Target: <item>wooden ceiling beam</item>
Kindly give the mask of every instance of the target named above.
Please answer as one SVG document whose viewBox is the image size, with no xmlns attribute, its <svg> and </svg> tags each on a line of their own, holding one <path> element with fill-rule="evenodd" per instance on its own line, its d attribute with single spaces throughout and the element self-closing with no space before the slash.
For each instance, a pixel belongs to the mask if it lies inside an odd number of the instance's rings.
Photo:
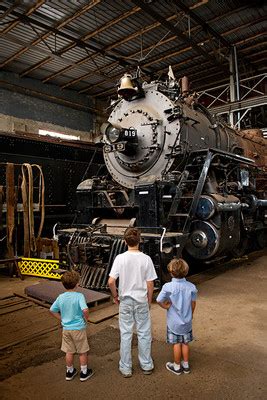
<svg viewBox="0 0 267 400">
<path fill-rule="evenodd" d="M 77 47 L 87 50 L 91 50 L 96 51 L 105 56 L 117 61 L 123 65 L 132 65 L 129 62 L 124 60 L 123 57 L 114 55 L 105 51 L 104 48 L 99 49 L 95 44 L 90 43 L 86 43 L 79 39 L 76 39 L 68 33 L 64 32 L 61 31 L 56 28 L 45 23 L 24 15 L 15 11 L 12 13 L 26 23 L 30 24 L 35 25 L 48 31 L 50 31 L 62 37 L 67 40 L 75 42 Z M 0 4 L 0 10 L 4 8 Z"/>
<path fill-rule="evenodd" d="M 231 44 L 221 35 L 200 17 L 193 11 L 188 7 L 181 1 L 173 0 L 174 4 L 188 15 L 208 33 L 218 40 L 226 47 L 230 48 Z"/>
<path fill-rule="evenodd" d="M 190 46 L 200 55 L 205 59 L 209 59 L 212 63 L 216 64 L 221 69 L 223 73 L 228 73 L 228 69 L 225 69 L 223 65 L 215 58 L 209 55 L 190 38 L 183 34 L 183 32 L 175 26 L 169 22 L 162 16 L 152 8 L 146 3 L 145 3 L 141 0 L 131 0 L 133 3 L 142 8 L 142 10 L 153 18 L 157 21 L 161 23 L 161 25 L 173 33 L 184 43 L 188 46 Z"/>
<path fill-rule="evenodd" d="M 92 32 L 89 33 L 81 37 L 80 40 L 86 41 L 87 40 L 95 36 L 105 30 L 109 28 L 132 15 L 140 11 L 140 7 L 135 7 L 130 10 L 129 11 L 122 14 L 116 18 L 103 25 Z M 77 45 L 74 43 L 70 43 L 70 44 L 64 47 L 60 52 L 60 54 L 62 54 L 68 51 Z"/>
<path fill-rule="evenodd" d="M 62 75 L 66 72 L 67 72 L 80 65 L 84 63 L 90 59 L 91 57 L 89 56 L 87 56 L 83 58 L 82 59 L 75 63 L 75 65 L 70 65 L 66 67 L 65 67 L 58 71 L 48 76 L 41 81 L 44 83 L 45 83 L 54 78 L 60 75 Z M 88 72 L 87 74 L 83 75 L 83 77 L 88 76 Z"/>
<path fill-rule="evenodd" d="M 249 37 L 245 39 L 243 39 L 235 43 L 236 46 L 239 46 L 249 42 L 253 40 L 254 40 L 259 37 L 263 38 L 263 36 L 266 32 L 265 30 L 259 33 Z M 265 42 L 261 41 L 263 42 L 259 43 L 263 45 Z M 257 46 L 259 44 L 258 42 Z M 249 49 L 249 47 L 246 48 Z"/>
<path fill-rule="evenodd" d="M 190 81 L 193 83 L 203 80 L 203 67 L 206 71 L 211 61 L 207 61 L 200 65 L 202 66 L 202 70 L 194 73 L 190 72 L 192 70 L 196 68 L 198 64 L 196 64 L 190 68 L 186 68 L 182 70 L 179 69 L 179 75 L 187 74 L 190 78 Z M 177 71 L 178 67 L 180 67 L 183 65 L 188 64 L 192 59 L 190 60 L 185 60 L 176 64 L 172 65 L 173 72 Z M 108 93 L 115 91 L 114 87 L 101 92 L 99 92 L 95 94 L 89 94 L 94 97 L 99 97 Z M 209 72 L 218 70 L 218 66 L 213 66 L 215 67 L 210 67 L 208 68 L 209 74 L 211 73 Z M 87 88 L 87 90 L 91 90 L 101 85 L 101 83 L 100 83 L 93 85 L 89 88 Z M 160 74 L 164 72 L 166 72 L 166 68 L 163 69 L 155 71 L 155 73 Z M 199 61 L 201 57 L 199 56 L 193 59 L 196 61 Z M 221 73 L 219 71 L 212 75 L 211 76 L 216 76 Z M 115 81 L 117 80 L 117 76 L 110 79 L 111 80 Z M 200 75 L 202 77 L 197 80 L 193 77 L 196 77 Z M 251 65 L 252 64 L 256 63 L 256 61 L 251 61 Z M 84 89 L 79 92 L 80 93 L 84 91 Z M 243 52 L 246 50 L 245 48 Z M 261 52 L 264 53 L 265 51 Z"/>
<path fill-rule="evenodd" d="M 1 20 L 8 16 L 14 9 L 18 7 L 18 5 L 20 4 L 16 3 L 12 5 L 4 12 L 2 12 L 4 13 L 0 15 L 0 20 Z M 14 22 L 16 21 L 10 21 L 10 23 Z M 1 35 L 1 31 L 0 33 Z"/>
<path fill-rule="evenodd" d="M 265 16 L 262 17 L 255 20 L 256 19 L 254 19 L 241 25 L 236 26 L 236 27 L 231 29 L 224 33 L 222 33 L 222 36 L 229 35 L 236 32 L 240 32 L 241 29 L 249 28 L 248 27 L 257 25 L 259 23 L 267 21 Z"/>
<path fill-rule="evenodd" d="M 22 77 L 37 69 L 38 68 L 42 67 L 45 64 L 53 58 L 51 57 L 46 57 L 46 58 L 42 60 L 38 63 L 33 66 L 26 69 L 21 73 L 20 72 L 19 76 Z"/>
<path fill-rule="evenodd" d="M 40 35 L 37 39 L 33 40 L 29 45 L 24 47 L 4 61 L 1 65 L 1 67 L 5 66 L 6 65 L 26 52 L 30 49 L 30 46 L 35 46 L 46 39 L 54 32 L 49 31 L 45 33 Z M 102 0 L 93 0 L 91 3 L 86 5 L 80 9 L 76 11 L 73 15 L 68 17 L 64 20 L 55 25 L 54 28 L 59 29 L 60 29 L 75 19 L 79 17 L 96 5 Z M 26 75 L 27 74 L 27 70 L 30 72 L 34 70 L 39 67 L 39 62 L 26 70 L 22 72 L 22 76 Z M 46 59 L 48 60 L 41 65 L 43 65 L 48 62 L 51 61 L 52 57 L 51 59 Z"/>
<path fill-rule="evenodd" d="M 191 61 L 191 59 L 187 59 L 187 60 L 172 65 L 173 70 L 175 71 L 178 67 L 187 63 Z M 101 85 L 101 83 L 97 83 L 99 84 L 92 85 L 82 89 L 79 93 L 83 93 Z M 150 66 L 154 63 L 160 61 L 164 58 L 164 59 L 168 58 L 168 55 L 164 56 L 164 57 L 157 59 L 152 62 L 145 64 L 145 66 Z M 262 33 L 258 34 L 246 39 L 246 41 L 253 40 L 257 37 L 262 35 Z M 159 70 L 155 71 L 155 73 L 160 74 L 162 73 L 167 69 L 166 68 Z M 119 75 L 116 75 L 113 79 L 114 81 L 119 79 Z M 244 41 L 240 41 L 233 44 L 237 46 Z M 194 57 L 195 60 L 200 60 L 202 56 L 197 56 L 199 57 Z M 175 55 L 175 53 L 169 54 L 170 57 Z M 227 35 L 229 31 L 226 32 L 221 35 Z M 209 40 L 210 39 L 206 39 L 204 43 L 208 42 Z M 247 23 L 243 25 L 245 26 L 249 25 Z M 210 61 L 207 63 L 201 65 L 203 65 L 208 64 Z M 238 28 L 240 29 L 244 26 L 242 26 Z M 189 48 L 185 49 L 189 51 Z M 176 53 L 179 54 L 179 52 Z"/>
<path fill-rule="evenodd" d="M 176 51 L 175 52 L 166 54 L 163 56 L 153 61 L 155 62 L 150 62 L 146 64 L 142 64 L 142 67 L 144 67 L 152 65 L 152 64 L 163 60 L 170 57 L 176 56 L 191 49 L 192 48 L 185 48 L 187 49 L 183 49 Z M 71 81 L 66 84 L 62 85 L 61 88 L 65 88 L 78 82 L 90 76 L 95 75 L 95 72 L 100 71 L 106 70 L 107 68 L 107 66 L 106 66 L 103 67 L 93 72 L 91 70 L 90 72 L 86 74 L 81 77 L 75 79 Z M 81 93 L 82 93 L 86 90 L 82 89 Z M 116 77 L 119 77 L 121 75 L 116 75 Z M 110 79 L 112 80 L 114 77 L 114 76 Z M 108 67 L 112 66 L 110 65 L 108 66 Z M 90 85 L 90 89 L 92 88 Z"/>
<path fill-rule="evenodd" d="M 47 57 L 51 57 L 51 61 L 53 59 L 70 66 L 74 66 L 74 62 L 69 59 L 66 58 L 61 56 L 61 57 L 55 54 L 51 54 L 51 52 L 37 46 L 31 46 L 27 43 L 20 39 L 16 36 L 11 33 L 6 33 L 5 38 L 10 42 L 21 45 L 22 46 L 30 46 L 31 50 L 35 53 L 44 57 L 47 56 Z M 75 64 L 75 67 L 79 68 L 79 69 L 84 72 L 89 70 L 85 67 L 81 65 L 80 67 Z"/>
<path fill-rule="evenodd" d="M 35 5 L 31 7 L 26 11 L 25 15 L 28 16 L 29 16 L 34 12 L 46 2 L 46 0 L 38 0 Z M 21 21 L 17 20 L 13 22 L 11 22 L 11 23 L 8 27 L 4 28 L 0 33 L 0 37 L 7 33 L 18 25 Z M 9 14 L 13 12 L 14 11 L 14 7 L 11 11 L 11 8 L 9 8 Z M 1 9 L 4 11 L 4 14 L 7 10 L 4 8 Z"/>
<path fill-rule="evenodd" d="M 137 31 L 118 41 L 112 43 L 112 44 L 105 47 L 105 50 L 111 50 L 116 47 L 136 38 L 137 37 L 146 33 L 160 26 L 160 22 L 156 22 L 149 25 Z M 52 74 L 45 78 L 42 82 L 44 83 L 72 69 L 72 67 L 66 67 Z M 68 86 L 69 86 L 93 75 L 99 69 L 95 69 L 79 78 L 72 80 Z M 96 57 L 99 56 L 99 52 L 98 52 L 90 56 L 84 58 L 76 63 L 78 65 Z M 232 10 L 231 12 L 227 13 L 222 16 L 215 17 L 215 18 L 209 21 L 209 23 L 212 23 L 223 18 L 227 18 L 227 16 L 232 14 Z M 208 2 L 208 0 L 204 0 L 189 7 L 191 9 L 202 6 Z M 114 62 L 110 64 L 101 68 L 101 70 L 112 68 L 117 62 Z M 171 21 L 177 19 L 177 15 L 175 14 L 165 19 L 168 21 Z M 198 26 L 191 29 L 191 33 L 202 29 Z M 138 51 L 133 54 L 124 58 L 129 59 L 134 55 L 138 54 Z M 240 12 L 247 7 L 242 7 L 237 10 Z M 162 44 L 169 42 L 170 40 L 166 38 L 166 41 L 162 41 Z M 155 46 L 153 45 L 148 48 L 143 51 L 151 50 L 150 49 Z M 176 40 L 178 36 L 174 35 L 172 38 Z M 66 46 L 62 51 L 68 50 Z"/>
<path fill-rule="evenodd" d="M 77 62 L 73 63 L 57 72 L 44 79 L 43 78 L 43 83 L 51 79 L 55 76 L 61 75 L 66 72 L 81 65 L 87 61 L 91 59 L 95 58 L 103 53 L 103 49 L 106 51 L 107 49 L 111 50 L 117 46 L 128 41 L 130 36 L 136 37 L 141 34 L 143 34 L 147 31 L 161 25 L 161 22 L 156 22 L 150 25 L 119 41 L 103 48 L 97 51 L 91 55 L 85 57 Z M 114 56 L 115 60 L 109 64 L 97 69 L 92 70 L 78 78 L 72 80 L 61 86 L 63 87 L 67 87 L 89 77 L 93 75 L 97 75 L 102 77 L 108 82 L 115 79 L 115 77 L 109 78 L 104 75 L 98 73 L 107 70 L 113 67 L 113 66 L 120 65 L 122 60 L 118 57 Z M 83 37 L 92 38 L 96 34 L 103 31 L 114 24 L 114 20 L 118 22 L 140 10 L 141 7 L 137 6 L 128 12 L 127 16 L 121 15 L 116 19 L 109 21 L 109 23 L 100 27 L 94 31 Z M 145 64 L 143 64 L 143 68 L 152 65 L 157 62 L 162 61 L 170 57 L 176 56 L 190 49 L 190 46 L 186 49 L 182 49 L 172 53 L 161 56 L 161 58 L 147 60 L 149 61 Z M 54 57 L 48 57 L 43 60 L 28 68 L 22 72 L 22 76 L 26 75 L 29 73 L 51 61 Z M 123 61 L 129 60 L 130 62 L 125 64 L 131 67 L 134 66 L 130 59 L 140 52 L 136 52 L 126 57 L 122 57 Z M 178 37 L 176 33 L 172 38 L 168 38 L 164 41 L 160 42 L 159 46 L 170 42 Z M 101 85 L 101 83 L 97 83 L 97 84 L 89 86 L 81 91 L 79 92 L 84 92 L 95 88 Z M 227 32 L 221 34 L 221 38 L 228 34 L 240 29 L 243 28 L 239 26 Z M 74 13 L 73 16 L 69 17 L 61 23 L 67 23 L 71 22 L 74 18 Z M 191 61 L 193 58 L 174 65 L 180 66 Z M 142 51 L 150 51 L 156 45 L 151 45 L 146 49 Z M 210 58 L 208 63 L 213 62 L 214 64 L 214 58 L 210 55 L 213 53 L 209 52 Z M 173 15 L 167 19 L 171 21 L 177 18 L 177 15 Z M 200 27 L 193 27 L 191 31 L 198 31 Z M 200 51 L 200 55 L 194 59 L 199 59 L 204 55 Z M 243 25 L 244 27 L 248 26 L 252 24 L 252 21 Z M 243 40 L 243 44 L 252 39 L 248 38 Z M 225 15 L 214 18 L 216 19 L 220 19 L 225 17 Z M 74 44 L 72 42 L 73 47 L 78 45 L 76 39 Z M 253 24 L 261 21 L 261 19 L 257 20 Z M 204 41 L 206 42 L 210 41 L 210 38 Z M 48 34 L 52 34 L 53 32 L 49 31 Z M 180 34 L 186 37 L 181 31 Z M 111 54 L 107 56 L 111 58 Z M 174 25 L 170 24 L 171 26 L 176 27 Z M 69 18 L 68 22 L 65 21 Z M 195 43 L 198 48 L 200 47 Z M 36 39 L 40 41 L 40 38 Z M 154 71 L 157 73 L 160 71 Z M 219 67 L 216 63 L 217 67 L 215 68 Z M 81 10 L 78 11 L 81 13 Z M 140 0 L 136 0 L 136 2 Z"/>
<path fill-rule="evenodd" d="M 99 70 L 96 70 L 98 69 L 92 70 L 86 74 L 69 82 L 68 82 L 67 86 L 69 86 L 89 77 L 95 75 L 93 74 Z M 171 37 L 164 40 L 157 45 L 156 46 L 158 47 L 165 44 L 177 39 L 175 35 Z M 117 63 L 115 62 L 112 63 L 102 67 L 101 72 L 113 67 Z M 130 55 L 125 57 L 125 59 L 131 59 L 140 53 L 138 52 L 140 51 L 133 53 Z M 143 52 L 147 52 L 154 48 L 155 44 L 152 45 L 144 49 L 143 48 Z M 223 37 L 224 36 L 228 35 L 233 30 L 222 33 Z M 238 29 L 242 29 L 242 28 L 247 26 L 249 24 L 247 23 L 238 27 Z M 191 32 L 198 30 L 199 30 L 199 27 L 195 27 L 191 29 Z M 205 44 L 206 43 L 210 41 L 210 39 L 206 39 L 203 43 Z M 145 66 L 150 65 L 152 64 L 145 64 Z M 85 59 L 87 60 L 90 58 L 88 57 Z M 217 20 L 218 18 L 219 17 L 214 18 Z M 83 91 L 86 91 L 84 87 Z M 186 49 L 189 50 L 189 48 Z M 174 55 L 173 53 L 172 56 Z M 47 79 L 43 80 L 44 81 Z"/>
<path fill-rule="evenodd" d="M 123 19 L 127 18 L 135 12 L 139 11 L 139 7 L 135 7 L 127 13 L 125 13 L 118 17 L 119 22 Z M 46 82 L 65 72 L 65 69 L 61 69 L 61 70 L 54 73 L 43 79 L 43 82 Z M 102 53 L 99 52 L 95 52 L 95 53 L 91 55 L 84 58 L 83 61 L 81 60 L 77 62 L 77 65 L 80 65 L 80 63 L 84 63 L 90 59 L 94 59 Z M 59 52 L 60 55 L 68 51 L 73 48 L 75 45 L 71 44 L 66 46 Z M 106 51 L 112 50 L 112 49 L 117 47 L 120 42 L 121 44 L 122 40 L 111 45 L 106 46 L 104 49 Z M 86 34 L 84 37 L 81 37 L 81 40 L 86 40 L 87 36 Z M 104 26 L 99 28 L 99 29 L 104 30 L 104 27 L 106 27 L 106 25 L 102 25 Z M 68 68 L 68 70 L 69 70 L 73 68 Z M 115 21 L 114 19 L 110 22 Z M 109 27 L 111 26 L 110 24 Z"/>
</svg>

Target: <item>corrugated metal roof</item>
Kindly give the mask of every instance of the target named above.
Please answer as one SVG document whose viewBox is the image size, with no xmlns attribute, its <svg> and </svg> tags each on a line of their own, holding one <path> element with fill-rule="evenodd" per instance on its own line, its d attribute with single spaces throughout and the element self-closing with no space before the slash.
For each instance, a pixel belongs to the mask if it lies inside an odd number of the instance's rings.
<svg viewBox="0 0 267 400">
<path fill-rule="evenodd" d="M 267 8 L 262 1 L 247 2 L 239 0 L 228 1 L 206 0 L 161 1 L 157 0 L 124 0 L 78 0 L 50 0 L 49 2 L 42 0 L 19 2 L 14 8 L 14 1 L 4 0 L 0 4 L 0 62 L 3 69 L 41 80 L 45 83 L 66 87 L 92 95 L 105 96 L 107 91 L 111 92 L 120 76 L 127 71 L 135 71 L 139 65 L 146 77 L 167 73 L 170 63 L 177 76 L 187 73 L 195 88 L 214 85 L 229 79 L 228 55 L 232 46 L 236 46 L 238 58 L 242 66 L 247 65 L 247 70 L 242 68 L 241 74 L 256 74 L 264 71 L 265 65 L 263 54 L 266 50 L 265 35 L 267 25 L 265 20 Z"/>
</svg>

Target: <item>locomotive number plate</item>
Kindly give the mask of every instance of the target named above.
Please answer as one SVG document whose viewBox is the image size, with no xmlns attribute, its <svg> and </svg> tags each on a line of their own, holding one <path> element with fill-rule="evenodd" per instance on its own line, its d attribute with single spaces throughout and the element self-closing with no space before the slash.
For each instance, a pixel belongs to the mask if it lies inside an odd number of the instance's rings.
<svg viewBox="0 0 267 400">
<path fill-rule="evenodd" d="M 130 128 L 128 129 L 124 129 L 123 134 L 124 138 L 135 138 L 137 136 L 137 132 L 134 128 Z"/>
</svg>

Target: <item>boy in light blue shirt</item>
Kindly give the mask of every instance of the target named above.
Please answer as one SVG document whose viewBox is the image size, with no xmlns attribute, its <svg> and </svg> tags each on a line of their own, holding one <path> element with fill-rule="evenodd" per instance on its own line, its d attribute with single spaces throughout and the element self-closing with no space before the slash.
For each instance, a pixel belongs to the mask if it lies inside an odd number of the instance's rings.
<svg viewBox="0 0 267 400">
<path fill-rule="evenodd" d="M 173 346 L 174 362 L 167 362 L 166 367 L 169 371 L 179 376 L 182 372 L 186 373 L 190 373 L 189 358 L 189 342 L 193 341 L 192 328 L 192 319 L 196 304 L 197 290 L 195 286 L 184 278 L 188 274 L 189 268 L 188 264 L 182 259 L 173 259 L 168 265 L 168 270 L 172 277 L 172 281 L 164 284 L 161 291 L 156 299 L 160 306 L 167 310 L 167 343 L 171 343 Z M 183 360 L 181 366 L 181 358 Z"/>
<path fill-rule="evenodd" d="M 62 343 L 61 350 L 66 353 L 66 366 L 67 370 L 66 375 L 66 380 L 69 381 L 73 379 L 77 373 L 77 371 L 73 366 L 74 356 L 75 352 L 79 354 L 80 364 L 80 381 L 85 381 L 93 375 L 93 371 L 87 367 L 88 361 L 88 357 L 87 353 L 89 348 L 86 331 L 86 325 L 89 315 L 88 308 L 83 294 L 76 291 L 79 280 L 79 274 L 75 271 L 67 271 L 61 276 L 62 283 L 66 290 L 66 292 L 59 295 L 50 308 L 50 311 L 53 316 L 60 320 L 63 328 L 62 337 Z"/>
</svg>

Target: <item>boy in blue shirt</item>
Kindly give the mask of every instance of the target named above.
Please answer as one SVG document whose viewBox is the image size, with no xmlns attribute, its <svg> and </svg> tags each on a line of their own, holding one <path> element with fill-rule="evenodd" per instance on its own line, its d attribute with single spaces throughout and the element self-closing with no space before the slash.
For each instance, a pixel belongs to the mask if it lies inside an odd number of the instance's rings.
<svg viewBox="0 0 267 400">
<path fill-rule="evenodd" d="M 61 350 L 66 353 L 66 366 L 67 370 L 66 375 L 66 380 L 69 381 L 73 379 L 77 373 L 77 371 L 73 366 L 74 354 L 78 352 L 80 363 L 80 381 L 85 381 L 93 375 L 93 371 L 87 367 L 88 359 L 87 353 L 89 348 L 86 331 L 86 324 L 89 317 L 89 311 L 83 294 L 76 291 L 79 280 L 79 274 L 75 271 L 67 271 L 61 276 L 62 283 L 66 290 L 66 292 L 59 295 L 50 308 L 50 311 L 53 316 L 60 320 L 63 328 L 62 337 L 62 343 Z"/>
<path fill-rule="evenodd" d="M 184 278 L 188 274 L 189 268 L 188 264 L 182 259 L 173 259 L 168 265 L 168 270 L 172 277 L 172 281 L 164 284 L 161 291 L 156 299 L 160 306 L 167 310 L 167 343 L 171 343 L 173 346 L 174 362 L 167 362 L 166 367 L 169 371 L 179 376 L 182 372 L 186 373 L 190 373 L 189 360 L 189 342 L 193 341 L 192 328 L 192 319 L 196 304 L 197 290 L 195 286 Z M 183 360 L 181 366 L 181 358 Z"/>
</svg>

